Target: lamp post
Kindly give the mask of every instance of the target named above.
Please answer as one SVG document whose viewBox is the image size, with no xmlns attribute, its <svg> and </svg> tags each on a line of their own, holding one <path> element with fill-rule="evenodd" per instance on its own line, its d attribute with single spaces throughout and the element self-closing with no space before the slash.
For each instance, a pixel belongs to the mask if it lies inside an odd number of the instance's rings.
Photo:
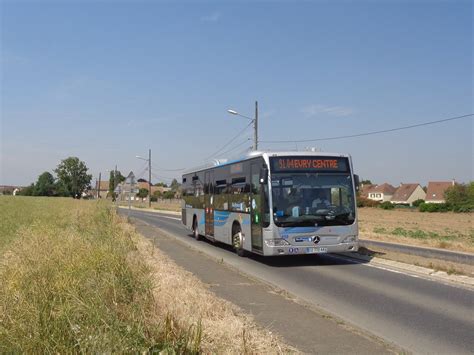
<svg viewBox="0 0 474 355">
<path fill-rule="evenodd" d="M 258 150 L 258 103 L 259 102 L 255 101 L 255 114 L 254 118 L 249 117 L 241 114 L 234 110 L 230 109 L 227 110 L 227 112 L 233 115 L 236 115 L 241 117 L 246 118 L 253 122 L 254 126 L 254 140 L 253 149 L 254 151 Z"/>
<path fill-rule="evenodd" d="M 151 209 L 151 149 L 149 149 L 149 158 L 147 159 L 137 155 L 136 158 L 143 160 L 148 161 L 148 165 L 149 175 L 148 184 L 149 188 L 148 197 L 149 206 Z"/>
</svg>

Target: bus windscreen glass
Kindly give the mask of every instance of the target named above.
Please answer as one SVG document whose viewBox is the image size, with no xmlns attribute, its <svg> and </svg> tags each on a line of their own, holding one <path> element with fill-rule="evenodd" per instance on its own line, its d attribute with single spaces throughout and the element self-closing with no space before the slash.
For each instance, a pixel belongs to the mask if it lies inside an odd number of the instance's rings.
<svg viewBox="0 0 474 355">
<path fill-rule="evenodd" d="M 272 201 L 273 218 L 276 225 L 281 227 L 298 226 L 324 226 L 349 225 L 355 222 L 355 200 L 352 179 L 347 158 L 334 157 L 274 157 L 271 161 L 272 170 L 271 175 Z"/>
</svg>

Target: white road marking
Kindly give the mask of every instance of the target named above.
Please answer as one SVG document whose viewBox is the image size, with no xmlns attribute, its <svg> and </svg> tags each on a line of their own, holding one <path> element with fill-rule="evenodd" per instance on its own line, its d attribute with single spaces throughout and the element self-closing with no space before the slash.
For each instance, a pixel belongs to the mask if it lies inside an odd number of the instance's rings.
<svg viewBox="0 0 474 355">
<path fill-rule="evenodd" d="M 453 280 L 448 280 L 442 279 L 431 274 L 427 275 L 415 273 L 417 272 L 412 270 L 395 269 L 390 266 L 384 266 L 367 262 L 357 260 L 350 257 L 338 256 L 331 254 L 326 254 L 326 256 L 343 260 L 349 260 L 354 263 L 359 264 L 366 267 L 370 267 L 394 273 L 400 274 L 411 277 L 439 283 L 449 286 L 459 288 L 466 290 L 473 291 L 473 289 L 471 285 L 467 283 L 460 283 Z"/>
</svg>

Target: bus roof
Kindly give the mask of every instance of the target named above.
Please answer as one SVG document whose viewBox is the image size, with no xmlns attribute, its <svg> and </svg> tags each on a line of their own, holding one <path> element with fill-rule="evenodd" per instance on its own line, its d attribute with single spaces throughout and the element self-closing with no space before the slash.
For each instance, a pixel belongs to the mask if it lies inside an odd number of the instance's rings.
<svg viewBox="0 0 474 355">
<path fill-rule="evenodd" d="M 266 157 L 291 156 L 315 156 L 338 157 L 350 157 L 350 154 L 334 153 L 327 152 L 299 151 L 253 151 L 239 158 L 230 160 L 226 159 L 215 159 L 207 163 L 190 169 L 186 169 L 183 173 L 184 175 L 205 170 L 216 167 L 223 166 L 248 160 L 259 156 Z"/>
</svg>

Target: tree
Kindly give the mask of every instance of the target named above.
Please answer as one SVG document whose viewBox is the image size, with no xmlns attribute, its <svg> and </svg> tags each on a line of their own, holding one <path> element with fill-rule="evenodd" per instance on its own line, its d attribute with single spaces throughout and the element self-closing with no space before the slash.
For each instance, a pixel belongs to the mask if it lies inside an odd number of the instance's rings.
<svg viewBox="0 0 474 355">
<path fill-rule="evenodd" d="M 114 196 L 115 184 L 115 171 L 111 170 L 109 176 L 109 188 L 108 192 L 109 196 Z"/>
<path fill-rule="evenodd" d="M 58 177 L 58 186 L 62 195 L 76 198 L 80 198 L 83 192 L 90 188 L 90 183 L 93 175 L 87 174 L 88 169 L 85 163 L 76 157 L 69 157 L 69 158 L 62 160 L 55 171 Z"/>
<path fill-rule="evenodd" d="M 161 186 L 166 188 L 167 187 L 168 187 L 166 183 L 160 182 L 157 183 L 153 186 Z"/>
<path fill-rule="evenodd" d="M 18 195 L 25 196 L 33 196 L 35 190 L 35 186 L 32 182 L 32 184 L 26 187 L 22 188 L 18 194 Z"/>
<path fill-rule="evenodd" d="M 174 178 L 171 183 L 170 186 L 170 187 L 172 191 L 176 191 L 180 188 L 180 184 L 178 183 L 177 179 Z"/>
<path fill-rule="evenodd" d="M 55 185 L 55 180 L 52 174 L 48 172 L 44 172 L 38 177 L 33 194 L 36 196 L 51 196 L 55 195 L 56 186 Z"/>
<path fill-rule="evenodd" d="M 136 196 L 140 198 L 146 198 L 148 195 L 148 191 L 149 193 L 148 189 L 144 188 L 140 188 L 139 191 Z"/>
<path fill-rule="evenodd" d="M 126 180 L 126 177 L 123 176 L 120 171 L 117 170 L 116 173 L 113 169 L 111 172 L 110 170 L 109 181 L 109 192 L 108 190 L 109 196 L 115 197 L 114 192 L 116 187 L 122 182 Z"/>
<path fill-rule="evenodd" d="M 470 182 L 468 185 L 464 184 L 456 184 L 450 187 L 445 191 L 444 196 L 447 204 L 456 212 L 465 212 L 474 211 L 474 182 Z"/>
<path fill-rule="evenodd" d="M 371 180 L 368 179 L 360 181 L 360 185 L 372 185 L 372 184 Z"/>
</svg>

